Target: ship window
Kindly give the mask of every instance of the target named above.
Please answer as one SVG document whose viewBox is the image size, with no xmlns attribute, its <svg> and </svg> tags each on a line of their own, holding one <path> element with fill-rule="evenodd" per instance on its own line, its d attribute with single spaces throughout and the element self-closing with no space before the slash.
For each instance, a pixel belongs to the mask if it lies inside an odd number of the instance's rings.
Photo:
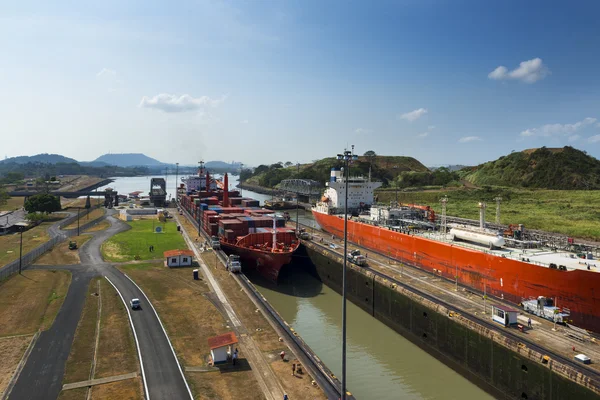
<svg viewBox="0 0 600 400">
<path fill-rule="evenodd" d="M 427 334 L 425 333 L 423 333 L 422 336 L 422 338 L 426 339 L 427 338 Z"/>
<path fill-rule="evenodd" d="M 428 316 L 427 312 L 423 312 L 423 315 L 426 319 Z"/>
<path fill-rule="evenodd" d="M 367 302 L 368 304 L 369 300 L 368 298 L 367 298 L 365 298 L 365 302 Z"/>
<path fill-rule="evenodd" d="M 524 392 L 522 392 L 521 398 L 524 399 L 528 399 L 528 397 L 526 393 Z"/>
<path fill-rule="evenodd" d="M 528 372 L 528 370 L 527 366 L 523 364 L 522 367 L 521 366 L 523 372 Z"/>
</svg>

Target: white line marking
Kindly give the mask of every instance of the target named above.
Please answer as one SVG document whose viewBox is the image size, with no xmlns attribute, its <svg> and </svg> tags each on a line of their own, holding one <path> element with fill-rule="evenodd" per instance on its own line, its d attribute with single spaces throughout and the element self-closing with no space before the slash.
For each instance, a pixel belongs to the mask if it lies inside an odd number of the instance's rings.
<svg viewBox="0 0 600 400">
<path fill-rule="evenodd" d="M 158 315 L 158 314 L 149 299 L 141 288 L 126 274 L 124 274 L 140 291 L 142 293 L 153 310 L 159 322 L 167 340 L 177 364 L 183 380 L 185 384 L 191 399 L 194 400 L 194 398 L 189 387 L 175 352 L 168 335 L 161 320 Z"/>
<path fill-rule="evenodd" d="M 107 280 L 115 289 L 121 298 L 125 307 L 127 311 L 131 327 L 133 331 L 134 337 L 136 344 L 139 359 L 143 380 L 146 398 L 146 400 L 150 400 L 150 398 L 145 375 L 143 363 L 142 361 L 142 357 L 137 336 L 135 328 L 132 319 L 130 309 L 122 295 L 118 289 L 106 275 L 105 277 Z"/>
</svg>

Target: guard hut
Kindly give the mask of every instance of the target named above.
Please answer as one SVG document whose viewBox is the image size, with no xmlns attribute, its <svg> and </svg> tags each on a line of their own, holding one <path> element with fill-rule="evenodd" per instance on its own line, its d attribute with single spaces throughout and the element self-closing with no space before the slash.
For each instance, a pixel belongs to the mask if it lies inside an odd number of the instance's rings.
<svg viewBox="0 0 600 400">
<path fill-rule="evenodd" d="M 174 267 L 191 266 L 194 252 L 190 250 L 170 250 L 163 253 L 165 260 L 165 266 L 170 267 L 168 268 Z"/>
<path fill-rule="evenodd" d="M 226 363 L 233 352 L 231 347 L 239 342 L 234 332 L 229 332 L 224 334 L 213 337 L 208 338 L 208 343 L 211 350 L 211 356 L 213 361 L 213 365 L 221 364 L 222 363 Z"/>
<path fill-rule="evenodd" d="M 517 318 L 519 311 L 508 307 L 502 306 L 492 305 L 492 320 L 506 327 L 517 324 L 518 323 Z"/>
</svg>

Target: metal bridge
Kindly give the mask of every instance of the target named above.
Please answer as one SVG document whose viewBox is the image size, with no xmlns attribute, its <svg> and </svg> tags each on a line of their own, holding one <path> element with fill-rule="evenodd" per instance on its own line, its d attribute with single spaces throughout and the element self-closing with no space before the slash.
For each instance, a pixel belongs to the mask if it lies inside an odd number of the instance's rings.
<svg viewBox="0 0 600 400">
<path fill-rule="evenodd" d="M 322 193 L 323 189 L 323 185 L 316 181 L 309 179 L 288 179 L 280 181 L 282 182 L 279 185 L 280 190 L 296 193 L 302 195 L 309 196 L 318 196 Z"/>
</svg>

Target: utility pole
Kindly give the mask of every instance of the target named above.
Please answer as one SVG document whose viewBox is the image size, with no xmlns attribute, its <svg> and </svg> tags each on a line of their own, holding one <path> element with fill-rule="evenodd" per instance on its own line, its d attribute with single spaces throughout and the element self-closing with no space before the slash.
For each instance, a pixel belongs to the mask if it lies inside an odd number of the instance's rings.
<svg viewBox="0 0 600 400">
<path fill-rule="evenodd" d="M 498 196 L 493 199 L 496 201 L 496 217 L 495 222 L 496 224 L 500 224 L 500 204 L 502 200 L 503 199 L 499 196 Z"/>
<path fill-rule="evenodd" d="M 22 225 L 20 228 L 20 244 L 19 263 L 19 274 L 21 274 L 22 270 L 22 242 L 23 244 L 22 237 L 24 227 Z"/>
<path fill-rule="evenodd" d="M 77 217 L 78 215 L 77 222 L 77 236 L 81 235 L 80 234 L 80 209 L 82 208 L 78 207 L 78 212 Z"/>
</svg>

